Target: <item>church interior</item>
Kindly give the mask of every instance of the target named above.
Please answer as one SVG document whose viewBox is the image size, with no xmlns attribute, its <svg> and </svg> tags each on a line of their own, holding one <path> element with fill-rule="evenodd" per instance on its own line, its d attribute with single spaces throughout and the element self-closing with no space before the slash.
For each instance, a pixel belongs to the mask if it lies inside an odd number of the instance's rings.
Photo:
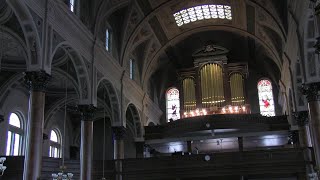
<svg viewBox="0 0 320 180">
<path fill-rule="evenodd" d="M 316 0 L 0 0 L 0 180 L 206 180 L 320 180 L 320 24 L 320 3 Z"/>
</svg>

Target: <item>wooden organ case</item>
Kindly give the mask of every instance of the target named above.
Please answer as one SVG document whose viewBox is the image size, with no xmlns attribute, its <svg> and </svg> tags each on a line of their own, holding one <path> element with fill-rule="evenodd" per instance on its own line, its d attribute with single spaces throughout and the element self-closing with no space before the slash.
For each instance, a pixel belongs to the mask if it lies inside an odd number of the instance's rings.
<svg viewBox="0 0 320 180">
<path fill-rule="evenodd" d="M 250 113 L 250 107 L 247 103 L 247 98 L 245 94 L 245 81 L 248 75 L 248 66 L 246 62 L 232 63 L 228 63 L 227 55 L 229 51 L 225 48 L 214 45 L 208 45 L 199 51 L 193 54 L 194 66 L 193 68 L 183 69 L 178 72 L 179 78 L 179 87 L 181 94 L 180 98 L 181 100 L 181 109 L 180 113 L 181 117 L 187 117 L 211 114 L 246 114 Z"/>
</svg>

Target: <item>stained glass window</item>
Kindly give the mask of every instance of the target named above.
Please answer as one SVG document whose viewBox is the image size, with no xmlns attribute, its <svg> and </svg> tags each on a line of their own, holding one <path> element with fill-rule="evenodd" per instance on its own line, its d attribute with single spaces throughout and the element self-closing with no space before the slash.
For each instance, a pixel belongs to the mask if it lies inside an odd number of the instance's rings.
<svg viewBox="0 0 320 180">
<path fill-rule="evenodd" d="M 259 101 L 260 111 L 261 115 L 266 116 L 275 116 L 274 100 L 273 98 L 272 85 L 270 81 L 265 79 L 264 80 L 260 80 L 258 83 L 258 91 Z"/>
<path fill-rule="evenodd" d="M 75 2 L 75 0 L 69 0 L 69 4 L 71 12 L 74 12 Z"/>
<path fill-rule="evenodd" d="M 176 88 L 171 88 L 167 91 L 166 96 L 166 97 L 167 119 L 168 121 L 180 119 L 180 107 L 179 90 Z"/>
<path fill-rule="evenodd" d="M 133 81 L 134 77 L 134 72 L 135 66 L 134 61 L 135 60 L 131 59 L 130 58 L 129 63 L 130 73 L 129 71 L 130 75 L 129 73 L 130 79 L 132 79 Z"/>
<path fill-rule="evenodd" d="M 182 10 L 173 14 L 174 17 L 177 25 L 180 26 L 193 22 L 201 20 L 210 19 L 223 19 L 232 20 L 231 6 L 223 5 L 201 5 L 197 6 Z"/>
<path fill-rule="evenodd" d="M 50 144 L 49 153 L 49 157 L 58 158 L 60 157 L 61 142 L 61 138 L 60 134 L 58 130 L 54 129 L 55 130 L 51 130 L 50 137 Z"/>
<path fill-rule="evenodd" d="M 109 51 L 110 47 L 110 33 L 109 29 L 106 29 L 106 32 L 105 37 L 106 35 L 105 42 L 106 50 Z"/>
<path fill-rule="evenodd" d="M 11 113 L 9 117 L 9 129 L 7 135 L 7 140 L 6 155 L 9 156 L 15 156 L 22 155 L 22 140 L 23 134 L 22 123 L 19 117 L 16 113 Z"/>
</svg>

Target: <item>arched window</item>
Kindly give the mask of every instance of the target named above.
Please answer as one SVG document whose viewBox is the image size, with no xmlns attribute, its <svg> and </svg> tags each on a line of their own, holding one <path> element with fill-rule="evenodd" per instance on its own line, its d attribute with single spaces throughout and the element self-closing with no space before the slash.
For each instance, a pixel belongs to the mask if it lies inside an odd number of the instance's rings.
<svg viewBox="0 0 320 180">
<path fill-rule="evenodd" d="M 23 126 L 22 122 L 19 117 L 18 114 L 14 113 L 11 113 L 9 117 L 9 125 L 8 129 L 7 140 L 6 155 L 9 156 L 15 156 L 22 155 L 23 136 L 24 132 L 23 131 Z"/>
<path fill-rule="evenodd" d="M 105 42 L 106 50 L 109 51 L 111 47 L 110 48 L 111 42 L 111 37 L 110 30 L 108 29 L 106 29 L 105 38 Z"/>
<path fill-rule="evenodd" d="M 129 65 L 130 71 L 129 69 L 130 73 L 129 71 L 130 75 L 129 73 L 130 76 L 130 79 L 134 80 L 132 79 L 134 79 L 135 67 L 135 61 L 132 59 L 129 60 Z"/>
<path fill-rule="evenodd" d="M 58 158 L 62 157 L 61 156 L 61 136 L 58 130 L 54 129 L 55 130 L 51 130 L 50 137 L 50 142 L 49 157 Z"/>
<path fill-rule="evenodd" d="M 257 86 L 258 90 L 259 101 L 260 111 L 261 115 L 266 116 L 275 116 L 274 100 L 273 98 L 272 85 L 270 81 L 265 79 L 259 81 Z"/>
<path fill-rule="evenodd" d="M 75 1 L 77 0 L 69 0 L 69 7 L 72 13 L 73 11 L 74 13 L 75 7 Z"/>
<path fill-rule="evenodd" d="M 166 100 L 167 116 L 167 121 L 174 120 L 180 119 L 180 107 L 179 90 L 176 88 L 171 88 L 167 91 L 166 96 Z"/>
<path fill-rule="evenodd" d="M 179 27 L 185 24 L 186 24 L 197 21 L 211 19 L 223 19 L 232 20 L 232 17 L 231 6 L 225 5 L 217 5 L 211 4 L 209 5 L 201 5 L 184 9 L 181 10 L 173 14 L 173 15 L 175 19 L 176 23 Z"/>
</svg>

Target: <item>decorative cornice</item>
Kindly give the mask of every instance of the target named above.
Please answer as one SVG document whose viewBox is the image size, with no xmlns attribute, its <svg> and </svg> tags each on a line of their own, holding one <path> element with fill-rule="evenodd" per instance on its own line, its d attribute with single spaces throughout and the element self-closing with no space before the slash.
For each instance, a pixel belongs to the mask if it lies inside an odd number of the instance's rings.
<svg viewBox="0 0 320 180">
<path fill-rule="evenodd" d="M 112 126 L 112 131 L 114 135 L 115 140 L 121 140 L 123 139 L 126 132 L 126 131 L 125 127 L 121 126 L 114 126 L 113 128 Z"/>
<path fill-rule="evenodd" d="M 37 91 L 44 92 L 46 89 L 48 84 L 51 79 L 51 76 L 44 71 L 42 70 L 40 71 L 34 71 L 26 72 L 24 73 L 25 77 L 24 78 L 27 85 L 30 91 Z"/>
<path fill-rule="evenodd" d="M 300 88 L 301 93 L 305 95 L 306 95 L 307 101 L 309 102 L 316 101 L 320 101 L 320 96 L 319 92 L 320 88 L 320 82 L 315 82 L 317 83 L 302 84 L 302 86 Z"/>
<path fill-rule="evenodd" d="M 80 113 L 82 122 L 83 121 L 92 121 L 94 116 L 94 114 L 97 108 L 92 104 L 88 105 L 78 105 L 78 110 Z"/>
<path fill-rule="evenodd" d="M 293 118 L 294 116 L 296 123 L 297 121 L 298 126 L 302 127 L 308 124 L 309 122 L 309 118 L 308 111 L 302 111 L 298 112 L 293 112 Z"/>
</svg>

